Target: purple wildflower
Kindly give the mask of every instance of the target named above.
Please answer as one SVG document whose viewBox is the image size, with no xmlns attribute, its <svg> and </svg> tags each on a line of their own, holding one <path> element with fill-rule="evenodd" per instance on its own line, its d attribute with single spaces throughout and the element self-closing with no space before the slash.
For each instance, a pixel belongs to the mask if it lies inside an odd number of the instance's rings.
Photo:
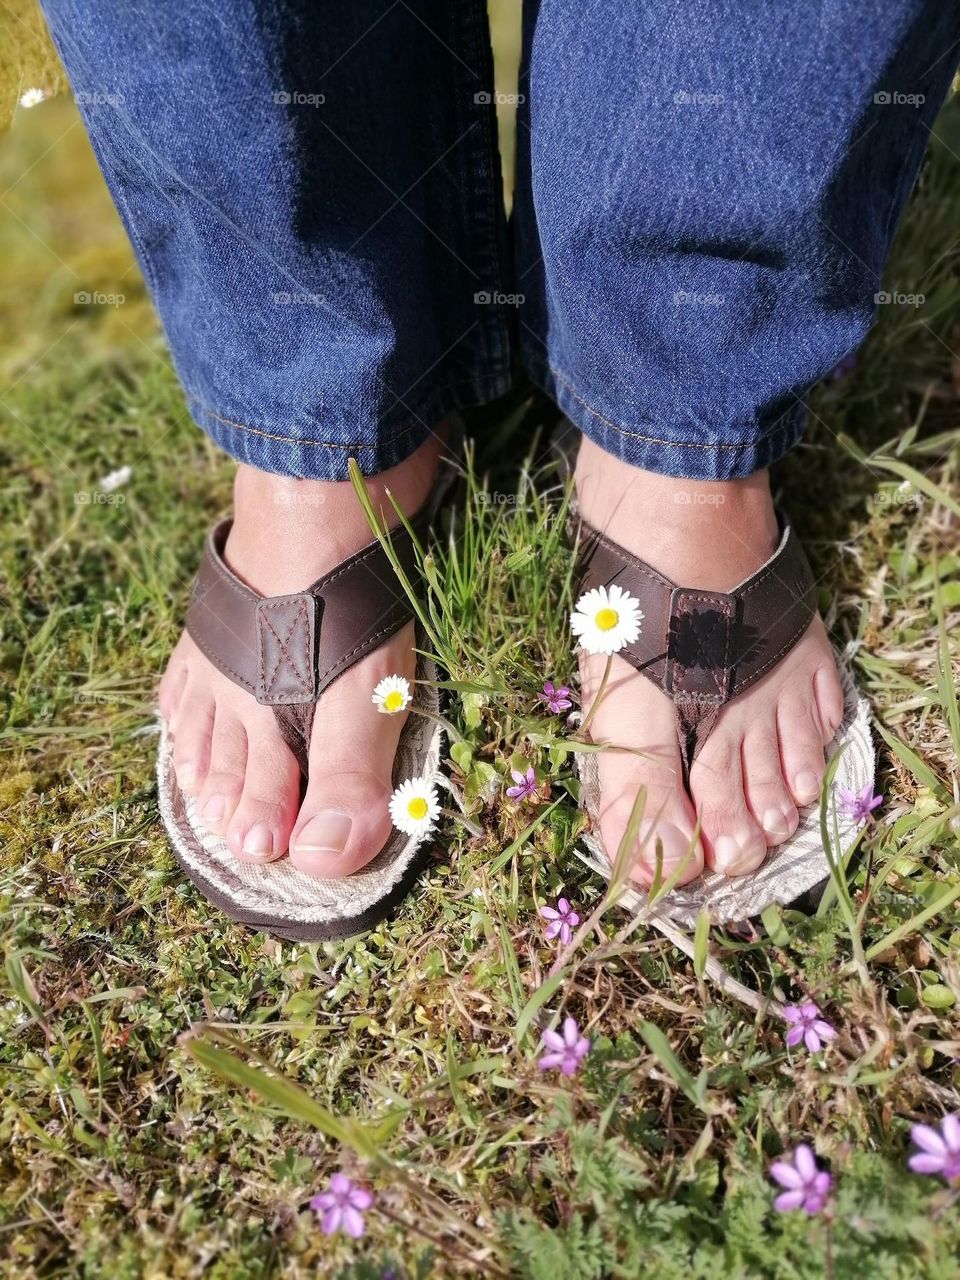
<svg viewBox="0 0 960 1280">
<path fill-rule="evenodd" d="M 510 798 L 520 802 L 532 795 L 536 795 L 537 784 L 534 767 L 530 766 L 525 774 L 518 770 L 511 770 L 511 775 L 517 785 L 507 788 L 506 794 Z"/>
<path fill-rule="evenodd" d="M 950 1184 L 960 1179 L 960 1113 L 944 1116 L 939 1130 L 923 1124 L 915 1124 L 911 1130 L 912 1140 L 920 1150 L 910 1156 L 908 1163 L 914 1173 L 930 1175 L 939 1174 Z"/>
<path fill-rule="evenodd" d="M 778 1184 L 786 1189 L 774 1199 L 774 1208 L 780 1212 L 788 1212 L 802 1208 L 810 1216 L 821 1211 L 826 1201 L 832 1182 L 830 1173 L 819 1169 L 813 1152 L 808 1145 L 800 1143 L 787 1159 L 775 1162 L 770 1169 L 771 1176 Z"/>
<path fill-rule="evenodd" d="M 576 1021 L 570 1016 L 564 1020 L 562 1033 L 548 1029 L 542 1033 L 542 1043 L 549 1051 L 540 1059 L 538 1064 L 541 1069 L 559 1068 L 563 1075 L 569 1077 L 575 1074 L 581 1061 L 589 1051 L 590 1041 L 581 1035 Z"/>
<path fill-rule="evenodd" d="M 545 936 L 549 940 L 559 936 L 562 945 L 568 945 L 572 938 L 572 931 L 580 922 L 580 917 L 566 898 L 562 897 L 557 900 L 556 908 L 546 906 L 539 908 L 539 915 L 549 922 L 545 931 Z"/>
<path fill-rule="evenodd" d="M 878 807 L 883 801 L 882 794 L 874 795 L 872 784 L 867 784 L 860 793 L 841 789 L 840 794 L 840 807 L 843 812 L 853 818 L 860 825 L 872 820 L 872 811 Z"/>
<path fill-rule="evenodd" d="M 828 376 L 833 381 L 841 380 L 854 370 L 857 364 L 857 351 L 853 351 L 849 353 L 833 368 Z"/>
<path fill-rule="evenodd" d="M 544 682 L 543 691 L 537 695 L 538 699 L 544 702 L 553 714 L 557 714 L 568 709 L 573 705 L 570 699 L 570 689 L 564 685 L 556 688 L 550 680 Z"/>
<path fill-rule="evenodd" d="M 363 1235 L 365 1227 L 363 1213 L 373 1205 L 373 1197 L 369 1190 L 357 1184 L 342 1171 L 332 1176 L 328 1190 L 314 1196 L 310 1202 L 310 1208 L 319 1215 L 322 1214 L 322 1231 L 329 1236 L 342 1229 L 355 1240 Z"/>
<path fill-rule="evenodd" d="M 812 1002 L 806 1002 L 800 1005 L 784 1006 L 783 1017 L 791 1025 L 786 1035 L 786 1045 L 793 1047 L 803 1042 L 811 1053 L 818 1052 L 822 1046 L 821 1042 L 832 1040 L 837 1034 L 835 1029 L 827 1022 L 821 1018 L 818 1006 Z"/>
</svg>

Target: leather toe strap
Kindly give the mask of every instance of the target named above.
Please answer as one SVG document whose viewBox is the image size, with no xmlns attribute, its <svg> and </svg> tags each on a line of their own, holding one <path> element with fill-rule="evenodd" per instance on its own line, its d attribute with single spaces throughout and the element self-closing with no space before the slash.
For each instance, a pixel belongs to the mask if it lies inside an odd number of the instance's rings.
<svg viewBox="0 0 960 1280">
<path fill-rule="evenodd" d="M 382 644 L 412 617 L 411 605 L 379 540 L 370 543 L 299 593 L 263 598 L 229 568 L 223 554 L 232 522 L 228 518 L 211 530 L 193 587 L 186 620 L 187 631 L 216 668 L 254 696 L 258 703 L 273 707 L 284 736 L 304 766 L 314 704 L 326 688 L 352 666 Z M 391 545 L 408 580 L 417 581 L 416 549 L 410 533 L 403 527 L 392 530 Z M 425 508 L 410 524 L 420 543 L 425 539 L 433 507 Z"/>
<path fill-rule="evenodd" d="M 815 583 L 803 547 L 789 523 L 781 517 L 781 540 L 775 552 L 757 572 L 726 593 L 681 587 L 583 521 L 578 563 L 581 592 L 615 583 L 638 600 L 643 616 L 637 640 L 620 651 L 623 657 L 667 694 L 676 705 L 678 733 L 685 773 L 714 726 L 723 705 L 758 681 L 790 651 L 807 629 L 816 611 Z"/>
</svg>

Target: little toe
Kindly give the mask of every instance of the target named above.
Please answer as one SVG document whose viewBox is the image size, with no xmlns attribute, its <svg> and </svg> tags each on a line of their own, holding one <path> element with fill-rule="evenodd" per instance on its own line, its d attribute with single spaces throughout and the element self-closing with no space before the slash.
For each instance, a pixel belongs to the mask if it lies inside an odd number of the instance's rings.
<svg viewBox="0 0 960 1280">
<path fill-rule="evenodd" d="M 767 852 L 767 840 L 749 810 L 744 793 L 741 763 L 741 740 L 738 733 L 729 731 L 719 724 L 703 746 L 690 771 L 690 790 L 700 818 L 707 865 L 724 875 L 733 876 L 747 874 L 757 869 L 762 864 Z"/>
<path fill-rule="evenodd" d="M 845 701 L 843 689 L 835 663 L 831 662 L 818 668 L 814 676 L 814 693 L 822 731 L 823 745 L 828 746 L 833 740 L 843 720 L 845 708 Z"/>
<path fill-rule="evenodd" d="M 171 729 L 175 729 L 176 718 L 190 670 L 187 658 L 188 648 L 182 636 L 166 667 L 158 688 L 157 697 L 160 713 Z"/>
</svg>

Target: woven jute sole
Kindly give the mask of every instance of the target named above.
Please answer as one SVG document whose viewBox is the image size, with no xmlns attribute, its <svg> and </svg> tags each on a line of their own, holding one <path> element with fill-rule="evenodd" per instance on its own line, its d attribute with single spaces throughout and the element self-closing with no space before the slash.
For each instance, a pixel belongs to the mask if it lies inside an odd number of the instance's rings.
<svg viewBox="0 0 960 1280">
<path fill-rule="evenodd" d="M 801 811 L 799 828 L 791 839 L 771 850 L 762 866 L 753 874 L 730 878 L 709 870 L 691 884 L 674 889 L 656 902 L 655 915 L 691 928 L 705 907 L 713 924 L 744 921 L 765 911 L 770 905 L 791 903 L 829 877 L 830 866 L 821 837 L 819 804 Z M 869 724 L 869 705 L 858 694 L 851 676 L 843 665 L 838 665 L 845 695 L 844 719 L 827 753 L 829 758 L 842 748 L 829 802 L 831 848 L 845 850 L 856 836 L 857 823 L 840 808 L 839 791 L 860 792 L 875 779 L 875 757 Z M 582 801 L 593 827 L 580 838 L 585 851 L 577 850 L 581 859 L 607 879 L 612 861 L 600 841 L 598 819 L 600 795 L 596 753 L 576 757 L 582 785 Z M 631 912 L 641 911 L 648 905 L 645 893 L 626 886 L 617 902 Z"/>
<path fill-rule="evenodd" d="M 289 940 L 310 941 L 344 938 L 367 930 L 384 918 L 410 891 L 428 859 L 432 838 L 411 838 L 394 829 L 386 845 L 371 862 L 347 878 L 323 879 L 306 875 L 294 866 L 287 854 L 269 864 L 244 863 L 235 858 L 222 838 L 208 832 L 199 820 L 193 798 L 179 790 L 173 767 L 172 736 L 162 718 L 157 768 L 160 813 L 174 853 L 183 870 L 205 897 L 231 919 Z M 412 777 L 439 779 L 443 731 L 439 724 L 411 709 L 400 739 L 393 770 L 394 785 Z M 436 669 L 432 661 L 419 657 L 413 707 L 435 715 L 439 709 Z"/>
</svg>

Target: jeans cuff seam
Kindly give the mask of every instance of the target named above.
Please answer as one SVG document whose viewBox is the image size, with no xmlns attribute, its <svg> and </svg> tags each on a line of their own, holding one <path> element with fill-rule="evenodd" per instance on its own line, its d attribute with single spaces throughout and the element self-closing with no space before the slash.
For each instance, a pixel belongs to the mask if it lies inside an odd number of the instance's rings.
<svg viewBox="0 0 960 1280">
<path fill-rule="evenodd" d="M 701 441 L 686 441 L 656 437 L 632 430 L 613 421 L 593 407 L 578 391 L 574 385 L 560 370 L 550 363 L 532 358 L 528 354 L 527 359 L 530 366 L 548 371 L 584 409 L 606 427 L 622 436 L 648 444 L 704 451 L 717 451 L 721 450 L 740 451 L 755 449 L 762 443 L 789 429 L 788 412 L 780 415 L 775 424 L 751 440 L 729 443 L 713 443 Z"/>
<path fill-rule="evenodd" d="M 219 414 L 194 393 L 185 392 L 188 402 L 197 406 L 203 414 L 226 427 L 262 438 L 293 446 L 319 448 L 344 451 L 372 449 L 383 451 L 423 425 L 419 420 L 412 421 L 389 435 L 379 434 L 373 439 L 348 442 L 312 439 L 279 433 L 236 421 Z M 505 392 L 501 390 L 486 391 L 487 386 L 500 388 L 508 374 L 500 373 L 484 380 L 464 379 L 447 383 L 430 396 L 427 404 L 444 403 L 447 392 L 464 387 L 473 387 L 476 398 L 471 403 L 485 402 Z"/>
</svg>

